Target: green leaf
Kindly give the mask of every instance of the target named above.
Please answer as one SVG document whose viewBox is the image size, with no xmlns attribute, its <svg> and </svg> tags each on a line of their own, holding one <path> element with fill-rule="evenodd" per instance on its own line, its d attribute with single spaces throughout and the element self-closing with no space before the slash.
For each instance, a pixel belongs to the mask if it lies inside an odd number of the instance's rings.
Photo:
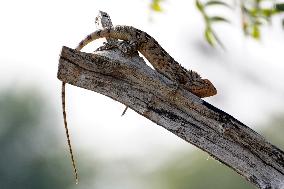
<svg viewBox="0 0 284 189">
<path fill-rule="evenodd" d="M 198 9 L 198 10 L 202 12 L 204 9 L 204 7 L 199 0 L 196 0 L 196 6 Z"/>
<path fill-rule="evenodd" d="M 162 9 L 160 4 L 161 0 L 153 0 L 151 4 L 150 3 L 150 8 L 155 11 L 157 12 L 161 12 L 164 10 Z"/>
<path fill-rule="evenodd" d="M 254 25 L 252 29 L 252 31 L 251 35 L 253 38 L 258 39 L 260 38 L 260 30 L 258 26 L 256 25 Z"/>
<path fill-rule="evenodd" d="M 247 21 L 243 21 L 242 24 L 242 28 L 245 35 L 248 35 L 249 34 L 248 29 L 249 26 L 248 25 Z"/>
<path fill-rule="evenodd" d="M 258 17 L 259 9 L 247 9 L 247 14 L 248 12 L 249 16 L 254 17 Z"/>
<path fill-rule="evenodd" d="M 210 17 L 209 20 L 212 22 L 225 22 L 230 23 L 230 21 L 222 17 L 218 16 L 212 16 L 214 17 Z"/>
<path fill-rule="evenodd" d="M 228 4 L 222 1 L 214 0 L 211 1 L 209 1 L 204 4 L 204 7 L 215 5 L 219 5 L 227 7 L 231 9 L 233 8 Z"/>
<path fill-rule="evenodd" d="M 279 4 L 275 4 L 275 9 L 280 12 L 283 12 L 284 10 L 284 3 L 277 3 Z"/>
<path fill-rule="evenodd" d="M 261 9 L 261 11 L 262 15 L 266 17 L 270 17 L 275 13 L 277 12 L 273 9 Z"/>
<path fill-rule="evenodd" d="M 207 41 L 210 45 L 214 47 L 215 43 L 214 41 L 214 37 L 210 28 L 208 26 L 205 30 L 205 33 L 204 34 Z"/>
</svg>

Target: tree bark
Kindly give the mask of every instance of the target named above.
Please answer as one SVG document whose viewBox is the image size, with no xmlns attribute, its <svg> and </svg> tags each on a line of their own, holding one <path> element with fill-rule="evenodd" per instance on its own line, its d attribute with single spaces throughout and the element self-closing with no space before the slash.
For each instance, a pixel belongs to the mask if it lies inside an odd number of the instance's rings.
<svg viewBox="0 0 284 189">
<path fill-rule="evenodd" d="M 124 56 L 121 52 L 115 49 L 106 51 L 96 52 L 92 54 L 77 51 L 67 47 L 63 47 L 60 57 L 58 72 L 58 79 L 67 83 L 100 93 L 126 105 L 141 115 L 166 129 L 188 142 L 196 146 L 240 174 L 247 180 L 257 187 L 263 189 L 273 188 L 274 189 L 284 189 L 284 152 L 268 142 L 260 135 L 230 115 L 208 103 L 189 92 L 185 90 L 154 70 L 147 66 L 143 59 L 138 56 L 128 57 Z"/>
</svg>

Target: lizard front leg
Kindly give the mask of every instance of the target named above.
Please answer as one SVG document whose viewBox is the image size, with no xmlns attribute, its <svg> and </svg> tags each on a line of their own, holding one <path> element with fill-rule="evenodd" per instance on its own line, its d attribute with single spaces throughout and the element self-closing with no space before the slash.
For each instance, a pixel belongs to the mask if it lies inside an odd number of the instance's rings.
<svg viewBox="0 0 284 189">
<path fill-rule="evenodd" d="M 137 55 L 138 55 L 138 42 L 133 40 L 129 41 L 119 41 L 118 45 L 118 49 L 119 49 L 125 54 L 130 56 Z"/>
<path fill-rule="evenodd" d="M 131 56 L 136 55 L 138 55 L 138 42 L 134 41 L 116 41 L 111 43 L 107 42 L 104 42 L 103 46 L 102 46 L 95 50 L 98 51 L 100 51 L 113 49 L 116 48 L 120 50 L 125 55 Z"/>
</svg>

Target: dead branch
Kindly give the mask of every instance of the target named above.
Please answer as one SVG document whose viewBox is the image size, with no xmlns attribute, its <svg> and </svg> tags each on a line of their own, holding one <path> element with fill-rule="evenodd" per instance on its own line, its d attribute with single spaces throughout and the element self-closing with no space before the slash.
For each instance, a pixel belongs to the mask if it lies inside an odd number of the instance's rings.
<svg viewBox="0 0 284 189">
<path fill-rule="evenodd" d="M 271 188 L 276 189 L 284 189 L 284 152 L 279 149 L 268 142 L 260 135 L 236 119 L 225 112 L 215 107 L 187 91 L 177 87 L 174 83 L 145 64 L 142 58 L 138 56 L 130 57 L 125 57 L 117 50 L 113 50 L 98 52 L 92 54 L 77 51 L 64 46 L 60 56 L 58 72 L 58 79 L 70 84 L 100 93 L 126 105 L 141 115 L 170 131 L 179 137 L 205 151 L 211 156 L 233 169 L 258 188 L 265 189 Z"/>
</svg>

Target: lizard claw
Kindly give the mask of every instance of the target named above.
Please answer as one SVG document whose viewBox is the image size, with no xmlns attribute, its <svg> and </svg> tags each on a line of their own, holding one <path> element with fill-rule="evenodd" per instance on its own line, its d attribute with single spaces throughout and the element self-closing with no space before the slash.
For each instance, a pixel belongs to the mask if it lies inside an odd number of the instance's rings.
<svg viewBox="0 0 284 189">
<path fill-rule="evenodd" d="M 109 50 L 117 47 L 117 44 L 113 44 L 106 42 L 104 42 L 102 46 L 96 49 L 94 52 L 98 51 Z"/>
</svg>

